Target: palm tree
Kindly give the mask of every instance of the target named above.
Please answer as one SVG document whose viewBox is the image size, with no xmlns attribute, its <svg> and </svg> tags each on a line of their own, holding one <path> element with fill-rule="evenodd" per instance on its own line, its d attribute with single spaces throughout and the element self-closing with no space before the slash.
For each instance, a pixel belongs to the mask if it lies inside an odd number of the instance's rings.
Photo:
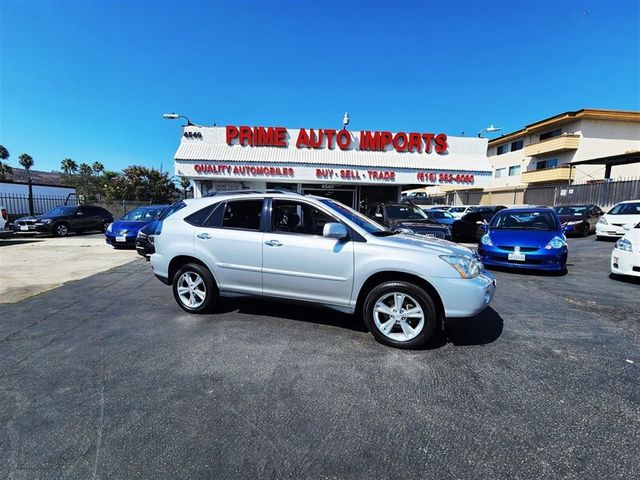
<svg viewBox="0 0 640 480">
<path fill-rule="evenodd" d="M 2 162 L 8 159 L 10 155 L 8 150 L 2 145 L 0 145 L 0 180 L 6 180 L 7 176 L 13 173 L 12 167 L 7 164 Z"/>
<path fill-rule="evenodd" d="M 69 158 L 66 158 L 61 161 L 61 167 L 64 173 L 68 175 L 70 175 L 76 173 L 78 169 L 78 167 L 77 163 L 73 160 Z"/>
<path fill-rule="evenodd" d="M 27 173 L 28 186 L 29 194 L 29 210 L 30 216 L 34 214 L 33 202 L 32 181 L 30 173 L 30 169 L 34 163 L 33 158 L 29 155 L 24 153 L 19 156 L 19 162 L 25 169 Z"/>
<path fill-rule="evenodd" d="M 180 185 L 183 190 L 184 196 L 184 198 L 187 198 L 187 191 L 191 184 L 189 179 L 186 177 L 181 177 L 180 181 Z"/>
<path fill-rule="evenodd" d="M 101 162 L 97 161 L 92 164 L 92 168 L 95 173 L 99 173 L 103 172 L 105 168 L 104 166 Z"/>
</svg>

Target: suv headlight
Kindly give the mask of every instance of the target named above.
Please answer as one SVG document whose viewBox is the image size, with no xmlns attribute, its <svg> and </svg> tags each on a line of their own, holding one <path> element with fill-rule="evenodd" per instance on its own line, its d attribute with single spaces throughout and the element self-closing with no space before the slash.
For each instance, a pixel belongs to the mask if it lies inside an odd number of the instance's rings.
<svg viewBox="0 0 640 480">
<path fill-rule="evenodd" d="M 544 248 L 548 250 L 553 249 L 557 249 L 561 248 L 565 245 L 565 241 L 561 237 L 555 236 Z"/>
<path fill-rule="evenodd" d="M 481 237 L 480 242 L 484 245 L 489 246 L 493 246 L 493 244 L 489 234 L 486 234 Z"/>
<path fill-rule="evenodd" d="M 415 231 L 411 230 L 413 229 L 405 228 L 399 228 L 394 231 L 396 232 L 404 234 L 415 234 Z"/>
<path fill-rule="evenodd" d="M 462 278 L 473 278 L 479 275 L 483 267 L 481 263 L 474 259 L 466 257 L 453 255 L 443 255 L 439 257 L 446 262 L 458 272 Z"/>
<path fill-rule="evenodd" d="M 51 223 L 54 220 L 50 219 L 41 219 L 40 222 L 41 223 L 44 225 Z"/>
<path fill-rule="evenodd" d="M 605 217 L 603 215 L 598 221 L 598 223 L 603 224 L 608 224 L 608 223 Z"/>
<path fill-rule="evenodd" d="M 572 221 L 566 222 L 566 225 L 575 225 L 579 224 L 583 222 L 582 220 L 578 220 L 576 221 Z"/>
<path fill-rule="evenodd" d="M 628 239 L 622 238 L 617 241 L 614 248 L 625 251 L 632 252 L 632 244 Z"/>
<path fill-rule="evenodd" d="M 139 230 L 137 234 L 137 238 L 146 238 L 147 236 L 148 235 L 141 230 Z"/>
</svg>

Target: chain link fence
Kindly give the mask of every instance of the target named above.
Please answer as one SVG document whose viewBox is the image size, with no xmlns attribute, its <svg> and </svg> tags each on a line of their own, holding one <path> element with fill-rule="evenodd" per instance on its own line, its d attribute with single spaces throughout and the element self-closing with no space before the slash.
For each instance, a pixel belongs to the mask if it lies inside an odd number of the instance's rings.
<svg viewBox="0 0 640 480">
<path fill-rule="evenodd" d="M 29 196 L 25 194 L 0 194 L 0 207 L 4 207 L 7 211 L 7 219 L 9 223 L 20 217 L 29 215 Z M 71 194 L 66 196 L 33 195 L 33 202 L 34 214 L 39 215 L 55 207 L 63 205 L 72 205 L 85 204 L 75 195 Z M 113 214 L 114 218 L 118 218 L 137 207 L 149 205 L 151 202 L 144 202 L 124 200 L 119 200 L 115 201 L 101 201 L 87 202 L 86 205 L 98 206 L 104 208 Z"/>
</svg>

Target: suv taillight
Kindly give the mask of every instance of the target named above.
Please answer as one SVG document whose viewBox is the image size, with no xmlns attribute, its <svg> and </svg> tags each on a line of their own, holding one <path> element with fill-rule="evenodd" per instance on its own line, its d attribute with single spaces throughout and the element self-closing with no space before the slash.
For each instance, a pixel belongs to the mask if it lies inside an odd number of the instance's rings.
<svg viewBox="0 0 640 480">
<path fill-rule="evenodd" d="M 1 215 L 4 220 L 7 220 L 7 210 L 4 208 L 2 208 L 1 211 Z"/>
</svg>

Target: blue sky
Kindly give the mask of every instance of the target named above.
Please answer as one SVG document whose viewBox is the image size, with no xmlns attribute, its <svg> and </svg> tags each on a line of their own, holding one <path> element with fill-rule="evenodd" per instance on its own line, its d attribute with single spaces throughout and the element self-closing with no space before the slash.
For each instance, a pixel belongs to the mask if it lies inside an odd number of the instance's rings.
<svg viewBox="0 0 640 480">
<path fill-rule="evenodd" d="M 162 120 L 162 112 L 184 112 L 197 124 L 235 124 L 330 128 L 339 126 L 344 111 L 350 112 L 352 129 L 442 131 L 450 135 L 473 135 L 491 123 L 504 127 L 504 133 L 560 112 L 584 108 L 640 109 L 640 1 L 445 1 L 389 2 L 309 1 L 272 2 L 112 1 L 0 1 L 0 142 L 11 151 L 10 165 L 16 166 L 19 153 L 32 154 L 36 169 L 55 170 L 66 156 L 80 162 L 100 161 L 115 171 L 133 163 L 169 169 L 179 138 L 179 122 Z"/>
</svg>

